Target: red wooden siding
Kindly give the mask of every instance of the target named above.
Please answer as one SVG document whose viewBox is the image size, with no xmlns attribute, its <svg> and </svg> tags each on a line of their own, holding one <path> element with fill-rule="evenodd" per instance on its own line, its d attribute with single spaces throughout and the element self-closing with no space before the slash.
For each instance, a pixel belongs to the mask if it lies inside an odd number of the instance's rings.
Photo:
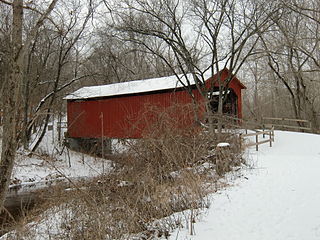
<svg viewBox="0 0 320 240">
<path fill-rule="evenodd" d="M 152 117 L 146 113 L 148 106 L 155 106 L 160 109 L 179 104 L 185 105 L 192 102 L 190 95 L 185 91 L 180 91 L 174 92 L 169 92 L 153 93 L 141 95 L 137 95 L 119 96 L 96 100 L 72 101 L 68 101 L 68 133 L 70 137 L 79 138 L 100 138 L 102 134 L 102 127 L 103 129 L 103 134 L 105 137 L 116 138 L 140 138 L 148 123 L 152 122 Z M 197 100 L 201 102 L 201 97 L 198 91 L 194 90 L 194 94 Z"/>
<path fill-rule="evenodd" d="M 174 89 L 140 94 L 115 96 L 96 99 L 72 100 L 68 100 L 67 106 L 68 124 L 68 133 L 71 138 L 101 138 L 102 135 L 111 138 L 142 138 L 144 131 L 153 119 L 152 113 L 146 111 L 150 105 L 165 109 L 171 106 L 178 104 L 184 105 L 192 103 L 192 99 L 186 90 L 180 89 L 175 91 Z M 238 117 L 242 118 L 242 112 L 241 89 L 245 88 L 236 77 L 231 82 L 229 86 L 236 93 L 238 100 L 237 104 L 238 112 Z M 194 114 L 184 115 L 183 120 L 180 113 L 176 113 L 176 117 L 180 120 L 181 126 L 186 126 L 194 123 Z M 200 117 L 204 112 L 203 103 L 203 99 L 198 91 L 194 88 L 193 93 L 196 99 L 200 104 L 199 113 Z M 222 79 L 226 79 L 228 71 L 221 71 Z M 185 112 L 185 109 L 180 110 Z M 210 82 L 210 79 L 206 82 Z"/>
</svg>

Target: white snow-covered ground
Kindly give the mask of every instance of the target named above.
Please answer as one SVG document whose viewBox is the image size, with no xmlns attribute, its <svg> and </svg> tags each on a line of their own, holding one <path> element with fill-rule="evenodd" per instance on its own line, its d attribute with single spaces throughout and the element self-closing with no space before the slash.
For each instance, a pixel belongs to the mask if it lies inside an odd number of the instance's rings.
<svg viewBox="0 0 320 240">
<path fill-rule="evenodd" d="M 65 177 L 74 179 L 79 178 L 88 178 L 103 174 L 103 172 L 109 170 L 111 166 L 111 161 L 104 160 L 83 154 L 72 151 L 64 151 L 62 155 L 56 154 L 53 159 L 49 156 L 33 155 L 30 157 L 24 154 L 18 154 L 11 178 L 11 187 L 19 185 L 25 186 L 48 182 L 65 179 Z"/>
<path fill-rule="evenodd" d="M 258 153 L 252 148 L 249 152 L 249 157 L 255 162 L 254 169 L 245 171 L 245 178 L 239 178 L 234 185 L 222 190 L 218 193 L 211 196 L 212 202 L 207 214 L 194 224 L 195 235 L 191 236 L 186 228 L 178 229 L 172 233 L 170 240 L 180 239 L 207 240 L 205 239 L 231 240 L 320 240 L 320 135 L 275 131 L 275 144 L 271 149 L 267 144 L 261 145 Z"/>
<path fill-rule="evenodd" d="M 190 237 L 190 232 L 186 227 L 178 229 L 171 233 L 170 240 L 181 239 L 204 240 L 208 239 L 229 240 L 316 240 L 320 240 L 320 135 L 275 131 L 275 143 L 271 149 L 268 144 L 261 145 L 257 153 L 253 147 L 248 150 L 247 156 L 253 163 L 253 168 L 244 169 L 242 173 L 236 175 L 244 175 L 231 181 L 229 186 L 211 195 L 211 206 L 206 213 L 196 220 L 193 227 L 194 235 Z M 79 160 L 79 166 L 74 167 L 81 168 L 82 164 Z M 30 171 L 30 173 L 37 172 L 41 171 Z"/>
<path fill-rule="evenodd" d="M 69 150 L 66 147 L 58 146 L 57 134 L 52 131 L 48 131 L 35 154 L 30 154 L 24 150 L 19 149 L 16 156 L 15 163 L 11 179 L 10 188 L 14 187 L 19 189 L 19 191 L 30 190 L 30 187 L 45 187 L 45 184 L 50 182 L 67 178 L 75 179 L 82 178 L 88 178 L 100 175 L 101 174 L 106 173 L 112 169 L 112 162 L 107 160 L 103 160 L 100 158 Z M 0 127 L 0 149 L 2 140 L 1 131 L 2 129 Z"/>
</svg>

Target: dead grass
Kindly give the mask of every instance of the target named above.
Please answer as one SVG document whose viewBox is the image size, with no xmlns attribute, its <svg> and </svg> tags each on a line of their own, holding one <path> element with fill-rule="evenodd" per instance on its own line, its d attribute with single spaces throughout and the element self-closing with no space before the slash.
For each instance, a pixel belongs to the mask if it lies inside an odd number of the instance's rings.
<svg viewBox="0 0 320 240">
<path fill-rule="evenodd" d="M 47 202 L 45 214 L 41 214 L 41 220 L 32 222 L 33 227 L 22 227 L 19 233 L 20 238 L 23 234 L 23 239 L 33 239 L 38 234 L 47 234 L 52 239 L 132 239 L 134 235 L 138 239 L 151 239 L 155 237 L 167 237 L 170 231 L 180 225 L 183 218 L 177 218 L 174 213 L 190 209 L 193 214 L 189 215 L 187 219 L 192 225 L 194 221 L 194 215 L 197 210 L 209 207 L 208 194 L 216 191 L 219 186 L 217 181 L 223 174 L 242 162 L 241 153 L 237 139 L 233 134 L 226 133 L 219 136 L 219 141 L 216 136 L 210 136 L 196 125 L 191 125 L 187 128 L 177 128 L 173 119 L 166 111 L 153 116 L 155 120 L 151 127 L 145 132 L 145 139 L 128 143 L 128 151 L 117 158 L 115 170 L 111 173 L 97 178 L 90 182 L 79 186 L 75 185 L 71 191 L 57 191 L 52 195 L 53 201 Z M 218 141 L 230 142 L 230 148 L 218 151 L 215 147 Z"/>
</svg>

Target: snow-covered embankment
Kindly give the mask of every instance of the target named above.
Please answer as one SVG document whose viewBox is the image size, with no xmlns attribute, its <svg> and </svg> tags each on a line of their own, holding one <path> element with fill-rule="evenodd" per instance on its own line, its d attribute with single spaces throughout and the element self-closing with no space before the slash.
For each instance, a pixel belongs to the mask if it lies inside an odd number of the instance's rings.
<svg viewBox="0 0 320 240">
<path fill-rule="evenodd" d="M 303 239 L 314 240 L 320 239 L 320 135 L 275 131 L 275 145 L 271 148 L 266 144 L 261 146 L 259 152 L 255 152 L 254 148 L 250 149 L 249 156 L 255 162 L 254 169 L 245 171 L 246 178 L 237 179 L 235 185 L 222 190 L 217 194 L 212 194 L 212 205 L 207 215 L 195 224 L 195 236 L 188 235 L 188 231 L 184 229 L 178 229 L 171 235 L 171 239 L 185 239 L 254 240 L 258 239 L 263 240 L 277 239 L 282 240 L 299 240 Z"/>
</svg>

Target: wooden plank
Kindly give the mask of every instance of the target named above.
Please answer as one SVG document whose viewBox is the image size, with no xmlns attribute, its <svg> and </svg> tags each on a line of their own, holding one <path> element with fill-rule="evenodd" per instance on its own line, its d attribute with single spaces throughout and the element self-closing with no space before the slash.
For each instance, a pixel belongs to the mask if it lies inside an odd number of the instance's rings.
<svg viewBox="0 0 320 240">
<path fill-rule="evenodd" d="M 245 124 L 252 124 L 256 126 L 257 124 L 258 126 L 258 122 L 253 122 L 255 121 L 248 120 L 241 118 L 234 117 L 232 116 L 224 115 L 220 118 L 230 119 L 236 121 L 240 122 L 238 123 L 242 125 Z"/>
<path fill-rule="evenodd" d="M 255 143 L 251 143 L 250 144 L 246 144 L 243 146 L 249 147 L 258 145 Z"/>
<path fill-rule="evenodd" d="M 273 124 L 265 124 L 265 126 L 271 128 L 269 127 L 275 126 L 285 128 L 299 129 L 304 130 L 311 130 L 311 128 L 307 127 L 293 126 L 289 125 Z"/>
<path fill-rule="evenodd" d="M 263 140 L 265 141 L 261 141 L 257 143 L 253 142 L 254 143 L 245 144 L 245 146 L 250 147 L 251 146 L 255 146 L 270 142 L 270 140 Z"/>
<path fill-rule="evenodd" d="M 269 138 L 268 140 L 266 140 L 258 142 L 258 146 L 259 145 L 270 142 Z"/>
<path fill-rule="evenodd" d="M 271 120 L 284 121 L 288 121 L 301 122 L 308 123 L 309 121 L 310 120 L 297 119 L 281 118 L 264 117 L 263 117 L 262 119 L 265 120 Z"/>
<path fill-rule="evenodd" d="M 286 128 L 298 129 L 305 130 L 311 130 L 311 128 L 303 127 L 295 126 L 285 125 L 277 124 L 272 125 L 274 126 Z"/>
<path fill-rule="evenodd" d="M 282 118 L 278 118 L 266 117 L 261 118 L 264 120 L 284 120 Z"/>
<path fill-rule="evenodd" d="M 272 146 L 272 131 L 270 131 L 269 136 L 269 140 L 270 144 L 269 144 L 271 148 Z"/>
<path fill-rule="evenodd" d="M 270 132 L 270 130 L 266 131 L 263 131 L 254 133 L 244 134 L 241 136 L 246 137 L 255 136 L 265 134 L 269 134 Z"/>
<path fill-rule="evenodd" d="M 301 122 L 308 123 L 309 121 L 308 120 L 298 119 L 285 119 L 283 120 L 288 121 Z"/>
<path fill-rule="evenodd" d="M 257 131 L 256 133 L 244 134 L 240 134 L 240 142 L 243 137 L 255 136 L 255 142 L 246 144 L 243 145 L 247 147 L 256 146 L 256 151 L 258 151 L 258 146 L 262 144 L 270 142 L 269 143 L 270 147 L 272 147 L 272 143 L 274 140 L 274 126 L 271 126 L 273 127 L 269 130 L 260 131 L 256 130 Z M 258 136 L 258 135 L 262 135 L 260 134 L 269 135 L 269 139 L 267 140 L 259 141 Z"/>
<path fill-rule="evenodd" d="M 256 133 L 250 133 L 248 134 L 244 134 L 241 136 L 245 137 L 256 136 L 258 134 Z"/>
</svg>

